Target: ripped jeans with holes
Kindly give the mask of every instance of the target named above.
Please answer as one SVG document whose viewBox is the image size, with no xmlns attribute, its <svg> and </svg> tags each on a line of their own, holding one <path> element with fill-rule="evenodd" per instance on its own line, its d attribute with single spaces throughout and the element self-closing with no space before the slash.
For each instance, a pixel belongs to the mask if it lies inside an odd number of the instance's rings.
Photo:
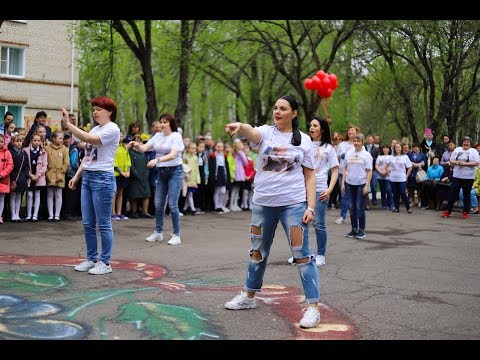
<svg viewBox="0 0 480 360">
<path fill-rule="evenodd" d="M 286 235 L 290 248 L 295 259 L 307 258 L 309 261 L 302 263 L 298 262 L 297 266 L 303 287 L 306 300 L 309 303 L 315 303 L 319 302 L 320 294 L 320 290 L 318 270 L 315 261 L 315 255 L 310 246 L 308 226 L 302 222 L 303 215 L 307 206 L 305 201 L 295 204 L 276 207 L 261 206 L 256 204 L 252 204 L 252 219 L 250 231 L 252 246 L 250 250 L 250 256 L 247 275 L 245 283 L 245 291 L 252 292 L 259 292 L 263 284 L 263 280 L 270 251 L 278 222 L 281 223 Z M 261 260 L 255 260 L 258 256 L 252 256 L 255 251 L 259 251 L 261 255 Z"/>
</svg>

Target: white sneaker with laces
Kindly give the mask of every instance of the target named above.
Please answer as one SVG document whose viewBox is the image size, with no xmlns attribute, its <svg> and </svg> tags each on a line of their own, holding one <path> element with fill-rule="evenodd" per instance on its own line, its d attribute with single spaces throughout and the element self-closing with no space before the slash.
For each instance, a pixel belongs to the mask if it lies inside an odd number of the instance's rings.
<svg viewBox="0 0 480 360">
<path fill-rule="evenodd" d="M 89 270 L 89 274 L 98 275 L 100 275 L 110 273 L 112 272 L 112 269 L 110 265 L 106 265 L 103 261 L 98 261 L 95 266 L 95 267 Z"/>
<path fill-rule="evenodd" d="M 95 267 L 96 265 L 96 263 L 90 260 L 86 260 L 81 263 L 75 266 L 74 268 L 76 271 L 85 272 Z"/>
<path fill-rule="evenodd" d="M 171 238 L 167 243 L 170 245 L 176 245 L 181 244 L 181 240 L 180 236 L 173 234 Z"/>
<path fill-rule="evenodd" d="M 300 321 L 299 324 L 301 328 L 312 328 L 317 326 L 320 322 L 320 312 L 317 306 L 309 306 L 307 310 L 305 311 L 304 315 Z"/>
<path fill-rule="evenodd" d="M 341 224 L 345 222 L 345 219 L 344 218 L 340 216 L 341 217 L 338 217 L 335 221 L 336 224 Z"/>
<path fill-rule="evenodd" d="M 316 255 L 316 261 L 317 267 L 319 267 L 325 264 L 325 256 L 320 255 Z"/>
<path fill-rule="evenodd" d="M 255 298 L 249 298 L 246 292 L 241 291 L 239 295 L 236 296 L 231 300 L 225 303 L 225 308 L 233 310 L 248 309 L 256 308 L 257 306 Z"/>
<path fill-rule="evenodd" d="M 162 241 L 163 239 L 163 233 L 159 233 L 155 231 L 154 232 L 154 233 L 150 235 L 146 238 L 146 241 L 151 242 L 158 241 Z"/>
</svg>

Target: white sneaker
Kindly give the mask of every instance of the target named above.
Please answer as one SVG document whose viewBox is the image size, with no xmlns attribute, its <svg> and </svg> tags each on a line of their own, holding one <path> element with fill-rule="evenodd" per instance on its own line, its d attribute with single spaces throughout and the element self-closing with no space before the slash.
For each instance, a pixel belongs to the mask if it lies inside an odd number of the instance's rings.
<svg viewBox="0 0 480 360">
<path fill-rule="evenodd" d="M 151 242 L 158 241 L 162 241 L 163 239 L 163 233 L 157 233 L 155 230 L 154 233 L 150 235 L 146 238 L 146 241 Z"/>
<path fill-rule="evenodd" d="M 291 257 L 287 260 L 289 264 L 293 264 L 294 263 L 294 259 L 295 258 Z"/>
<path fill-rule="evenodd" d="M 340 216 L 341 217 L 338 217 L 335 221 L 336 224 L 341 224 L 345 222 L 345 219 L 344 218 Z"/>
<path fill-rule="evenodd" d="M 320 255 L 316 255 L 316 261 L 317 267 L 319 267 L 325 264 L 325 256 Z"/>
<path fill-rule="evenodd" d="M 231 210 L 226 207 L 222 207 L 221 209 L 226 213 L 229 213 L 230 211 Z"/>
<path fill-rule="evenodd" d="M 96 265 L 96 263 L 90 260 L 86 260 L 81 263 L 75 266 L 74 268 L 76 271 L 85 272 L 95 267 Z"/>
<path fill-rule="evenodd" d="M 299 324 L 301 328 L 312 328 L 317 326 L 320 322 L 320 314 L 319 310 L 317 306 L 309 306 L 307 310 L 305 311 L 304 315 L 300 321 Z"/>
<path fill-rule="evenodd" d="M 239 295 L 236 296 L 231 300 L 225 303 L 225 308 L 233 310 L 248 309 L 256 308 L 257 304 L 255 298 L 249 298 L 246 292 L 241 291 Z"/>
<path fill-rule="evenodd" d="M 170 245 L 176 245 L 181 244 L 181 240 L 180 236 L 173 234 L 171 238 L 167 243 Z"/>
<path fill-rule="evenodd" d="M 110 273 L 112 272 L 112 269 L 110 265 L 106 265 L 103 261 L 98 261 L 95 266 L 95 267 L 89 270 L 89 274 L 98 275 L 100 275 Z"/>
</svg>

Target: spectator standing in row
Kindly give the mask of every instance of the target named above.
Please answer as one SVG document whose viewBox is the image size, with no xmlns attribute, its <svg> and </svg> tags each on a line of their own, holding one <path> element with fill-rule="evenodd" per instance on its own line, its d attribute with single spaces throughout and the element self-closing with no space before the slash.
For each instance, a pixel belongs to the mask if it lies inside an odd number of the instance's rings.
<svg viewBox="0 0 480 360">
<path fill-rule="evenodd" d="M 342 192 L 347 192 L 350 205 L 350 209 L 351 231 L 345 237 L 352 238 L 362 239 L 366 237 L 365 231 L 366 227 L 366 218 L 365 213 L 366 197 L 369 191 L 372 174 L 373 161 L 371 154 L 364 149 L 364 135 L 360 133 L 356 133 L 353 138 L 354 149 L 347 152 L 345 156 L 347 160 L 344 171 L 344 175 L 342 183 Z"/>
<path fill-rule="evenodd" d="M 38 212 L 39 214 L 41 196 L 40 195 L 41 189 L 46 187 L 46 174 L 48 161 L 46 149 L 43 148 L 41 144 L 41 137 L 37 134 L 33 134 L 30 145 L 24 149 L 28 157 L 30 166 L 26 204 L 26 209 L 27 215 L 26 220 L 35 222 L 38 221 Z M 33 208 L 33 214 L 32 211 L 32 206 Z"/>
<path fill-rule="evenodd" d="M 479 154 L 477 150 L 471 147 L 472 143 L 472 139 L 468 136 L 464 136 L 462 140 L 462 147 L 458 147 L 454 150 L 450 159 L 450 165 L 453 166 L 453 176 L 450 188 L 447 207 L 442 217 L 446 218 L 450 217 L 454 203 L 459 196 L 460 189 L 462 189 L 464 194 L 470 194 L 475 177 L 475 169 L 479 164 Z M 470 203 L 470 196 L 464 196 L 463 205 L 462 218 L 467 219 L 471 204 Z"/>
<path fill-rule="evenodd" d="M 8 148 L 5 144 L 5 138 L 3 134 L 0 134 L 0 224 L 3 224 L 3 214 L 5 203 L 5 195 L 10 193 L 10 174 L 14 167 L 12 156 Z"/>
<path fill-rule="evenodd" d="M 149 205 L 151 193 L 149 177 L 149 170 L 147 166 L 148 161 L 145 155 L 138 151 L 133 146 L 128 149 L 131 161 L 130 175 L 126 192 L 128 197 L 130 200 L 131 218 L 154 218 L 149 212 Z M 133 136 L 133 141 L 140 146 L 142 145 L 142 140 L 139 134 Z M 138 201 L 141 200 L 141 212 L 139 213 Z"/>
</svg>

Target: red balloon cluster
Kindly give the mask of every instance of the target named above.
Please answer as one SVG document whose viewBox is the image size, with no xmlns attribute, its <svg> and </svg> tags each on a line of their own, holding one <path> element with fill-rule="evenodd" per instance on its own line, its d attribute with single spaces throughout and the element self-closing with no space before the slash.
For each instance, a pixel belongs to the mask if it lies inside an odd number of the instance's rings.
<svg viewBox="0 0 480 360">
<path fill-rule="evenodd" d="M 308 78 L 304 80 L 304 85 L 306 89 L 311 90 L 316 90 L 319 96 L 323 98 L 329 98 L 332 94 L 334 90 L 338 87 L 338 77 L 334 74 L 330 74 L 326 73 L 322 70 L 319 70 L 312 78 Z"/>
</svg>

